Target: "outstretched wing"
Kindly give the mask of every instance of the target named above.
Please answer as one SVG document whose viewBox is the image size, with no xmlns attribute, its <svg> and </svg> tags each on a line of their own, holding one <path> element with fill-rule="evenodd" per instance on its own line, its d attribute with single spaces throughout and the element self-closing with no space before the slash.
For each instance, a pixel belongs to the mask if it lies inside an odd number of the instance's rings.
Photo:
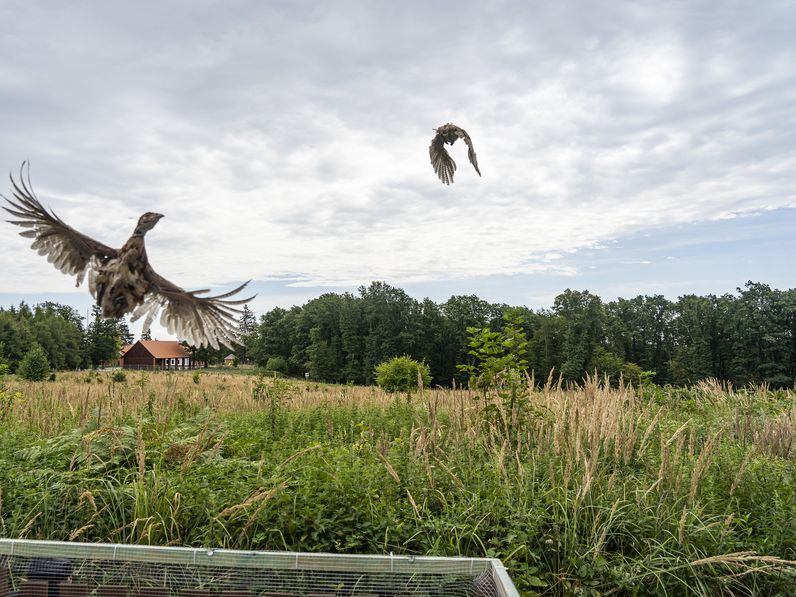
<svg viewBox="0 0 796 597">
<path fill-rule="evenodd" d="M 456 163 L 445 148 L 445 137 L 438 132 L 433 139 L 429 148 L 431 163 L 437 175 L 444 184 L 449 185 L 453 180 L 453 176 L 456 169 Z"/>
<path fill-rule="evenodd" d="M 472 141 L 469 135 L 464 129 L 457 127 L 458 129 L 457 133 L 460 138 L 462 138 L 468 147 L 468 156 L 469 160 L 474 167 L 477 173 L 481 176 L 481 173 L 478 166 L 476 154 L 473 147 Z"/>
<path fill-rule="evenodd" d="M 226 300 L 242 290 L 248 282 L 227 293 L 208 297 L 198 297 L 209 290 L 186 291 L 163 278 L 147 265 L 144 276 L 150 285 L 144 303 L 133 311 L 132 322 L 146 315 L 143 329 L 148 330 L 158 311 L 163 309 L 159 323 L 172 334 L 194 346 L 207 345 L 217 349 L 220 343 L 230 348 L 238 343 L 237 318 L 243 311 L 236 307 L 250 301 L 254 296 L 243 299 Z"/>
<path fill-rule="evenodd" d="M 34 239 L 31 248 L 35 250 L 62 272 L 68 275 L 77 275 L 77 286 L 83 281 L 86 271 L 95 260 L 103 262 L 116 257 L 119 252 L 79 232 L 66 224 L 57 216 L 43 207 L 33 192 L 29 177 L 29 164 L 24 161 L 20 169 L 19 184 L 10 176 L 14 201 L 0 194 L 8 205 L 2 208 L 17 219 L 8 222 L 29 229 L 20 233 L 21 236 Z M 27 177 L 23 177 L 23 170 L 27 164 Z"/>
</svg>

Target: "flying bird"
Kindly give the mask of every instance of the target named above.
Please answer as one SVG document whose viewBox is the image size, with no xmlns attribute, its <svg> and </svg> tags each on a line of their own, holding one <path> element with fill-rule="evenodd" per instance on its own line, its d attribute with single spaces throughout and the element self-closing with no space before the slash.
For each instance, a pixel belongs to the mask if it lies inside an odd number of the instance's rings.
<svg viewBox="0 0 796 597">
<path fill-rule="evenodd" d="M 468 147 L 468 154 L 469 160 L 473 165 L 479 176 L 481 176 L 471 138 L 465 130 L 451 123 L 448 123 L 435 129 L 436 133 L 429 148 L 431 163 L 435 171 L 442 182 L 447 185 L 453 182 L 453 176 L 457 166 L 445 147 L 445 143 L 452 145 L 460 138 L 464 140 Z"/>
<path fill-rule="evenodd" d="M 20 169 L 19 184 L 10 176 L 14 201 L 0 194 L 7 203 L 3 208 L 17 219 L 9 222 L 27 229 L 19 234 L 24 237 L 34 239 L 31 247 L 66 275 L 77 275 L 76 286 L 80 285 L 88 272 L 89 290 L 105 318 L 118 318 L 132 311 L 132 322 L 145 315 L 143 331 L 147 331 L 158 312 L 162 309 L 160 322 L 169 332 L 195 346 L 208 345 L 218 349 L 219 343 L 229 347 L 238 342 L 236 315 L 243 312 L 238 307 L 254 298 L 229 300 L 249 283 L 248 282 L 222 295 L 199 297 L 210 290 L 186 291 L 156 273 L 147 259 L 144 237 L 164 216 L 158 213 L 148 212 L 140 216 L 133 234 L 120 249 L 111 248 L 70 227 L 53 212 L 44 208 L 34 193 L 30 181 L 29 164 L 24 161 Z M 27 163 L 27 182 L 22 175 Z"/>
</svg>

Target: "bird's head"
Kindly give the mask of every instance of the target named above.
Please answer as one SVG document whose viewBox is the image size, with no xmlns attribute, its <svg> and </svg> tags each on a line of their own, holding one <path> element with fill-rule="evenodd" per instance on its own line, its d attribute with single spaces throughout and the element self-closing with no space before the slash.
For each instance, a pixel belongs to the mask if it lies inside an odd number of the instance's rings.
<svg viewBox="0 0 796 597">
<path fill-rule="evenodd" d="M 148 231 L 152 229 L 163 216 L 162 214 L 151 212 L 147 212 L 139 218 L 135 233 L 143 235 Z"/>
</svg>

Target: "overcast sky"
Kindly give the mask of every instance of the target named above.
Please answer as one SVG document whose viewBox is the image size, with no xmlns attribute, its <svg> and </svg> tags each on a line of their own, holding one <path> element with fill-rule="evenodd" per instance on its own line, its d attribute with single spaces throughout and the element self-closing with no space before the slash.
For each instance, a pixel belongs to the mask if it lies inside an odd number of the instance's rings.
<svg viewBox="0 0 796 597">
<path fill-rule="evenodd" d="M 795 287 L 796 152 L 796 4 L 790 1 L 736 2 L 451 2 L 77 1 L 67 3 L 3 0 L 0 5 L 0 171 L 17 171 L 23 159 L 31 159 L 31 179 L 40 199 L 72 226 L 116 247 L 126 241 L 142 211 L 158 211 L 167 215 L 147 237 L 149 259 L 158 272 L 185 288 L 227 288 L 251 277 L 259 294 L 251 306 L 257 314 L 381 279 L 415 296 L 444 300 L 452 294 L 476 294 L 489 300 L 546 308 L 564 288 L 588 289 L 604 297 L 732 291 L 750 279 L 781 288 Z M 0 305 L 54 298 L 85 309 L 89 295 L 31 250 L 16 228 L 3 222 L 0 237 Z M 458 165 L 454 185 L 441 185 L 429 164 L 428 147 L 435 127 L 450 121 L 464 127 L 472 137 L 483 178 L 471 168 L 461 141 L 449 149 Z"/>
</svg>

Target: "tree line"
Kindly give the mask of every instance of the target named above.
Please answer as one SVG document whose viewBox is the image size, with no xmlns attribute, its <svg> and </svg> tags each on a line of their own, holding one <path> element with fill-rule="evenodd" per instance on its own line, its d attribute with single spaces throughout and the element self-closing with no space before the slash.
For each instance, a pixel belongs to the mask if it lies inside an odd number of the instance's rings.
<svg viewBox="0 0 796 597">
<path fill-rule="evenodd" d="M 659 384 L 687 385 L 711 376 L 739 386 L 765 382 L 774 387 L 792 387 L 796 378 L 796 289 L 778 290 L 762 283 L 749 282 L 733 294 L 699 296 L 688 293 L 672 301 L 661 295 L 643 295 L 606 302 L 588 291 L 567 290 L 557 296 L 550 308 L 538 310 L 485 301 L 474 295 L 453 296 L 443 303 L 412 298 L 402 290 L 379 281 L 352 293 L 327 293 L 292 309 L 273 308 L 258 319 L 247 307 L 240 319 L 241 346 L 234 351 L 239 362 L 252 362 L 269 369 L 323 381 L 368 384 L 374 381 L 376 364 L 404 354 L 429 365 L 433 384 L 447 386 L 468 381 L 457 365 L 472 363 L 470 341 L 475 329 L 502 331 L 511 320 L 527 341 L 524 360 L 539 380 L 551 372 L 575 383 L 594 371 L 617 378 L 620 374 L 635 381 L 645 377 Z M 96 309 L 87 325 L 74 308 L 56 303 L 42 303 L 32 308 L 23 303 L 18 308 L 0 309 L 0 363 L 7 363 L 12 371 L 34 344 L 42 347 L 54 369 L 71 369 L 115 361 L 121 345 L 134 340 L 123 320 L 101 320 Z M 197 361 L 220 362 L 230 351 L 224 347 L 216 351 L 204 348 L 193 350 Z"/>
<path fill-rule="evenodd" d="M 588 291 L 567 290 L 556 297 L 551 308 L 538 310 L 487 302 L 475 296 L 453 296 L 444 303 L 412 299 L 402 290 L 381 282 L 358 288 L 358 293 L 324 294 L 300 307 L 271 309 L 254 325 L 249 313 L 243 344 L 237 357 L 291 374 L 331 382 L 373 383 L 376 365 L 394 356 L 407 355 L 428 365 L 435 384 L 466 383 L 467 378 L 456 366 L 473 361 L 468 344 L 474 328 L 502 331 L 508 320 L 517 321 L 527 341 L 525 360 L 538 379 L 545 378 L 551 371 L 569 381 L 578 382 L 594 371 L 616 377 L 647 378 L 659 384 L 687 385 L 711 376 L 739 386 L 765 382 L 774 387 L 792 387 L 796 378 L 796 289 L 781 291 L 762 283 L 749 282 L 734 294 L 698 296 L 690 293 L 672 301 L 661 295 L 643 295 L 606 302 Z"/>
<path fill-rule="evenodd" d="M 122 344 L 133 342 L 133 336 L 124 320 L 107 320 L 99 318 L 99 309 L 95 306 L 92 313 L 92 319 L 85 325 L 85 320 L 74 307 L 53 302 L 45 302 L 32 307 L 23 302 L 18 307 L 0 308 L 0 362 L 14 372 L 27 354 L 42 348 L 52 369 L 65 370 L 92 367 L 105 363 L 116 363 Z"/>
</svg>

